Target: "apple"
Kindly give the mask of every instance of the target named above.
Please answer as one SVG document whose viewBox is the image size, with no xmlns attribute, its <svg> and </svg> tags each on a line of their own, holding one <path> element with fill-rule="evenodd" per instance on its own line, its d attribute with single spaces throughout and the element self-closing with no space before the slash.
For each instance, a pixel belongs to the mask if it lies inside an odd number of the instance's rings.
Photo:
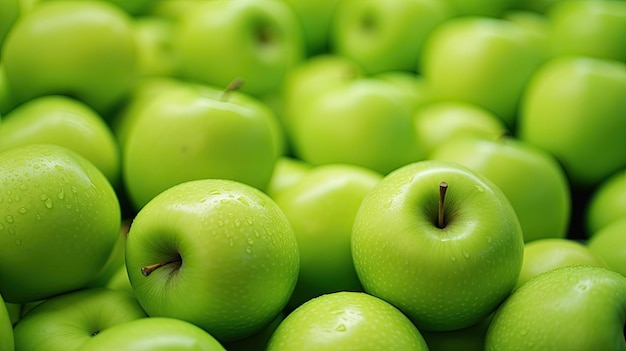
<svg viewBox="0 0 626 351">
<path fill-rule="evenodd" d="M 10 30 L 13 25 L 18 18 L 20 14 L 19 0 L 3 0 L 0 4 L 0 54 L 1 52 L 2 45 L 7 34 Z"/>
<path fill-rule="evenodd" d="M 213 87 L 189 84 L 183 87 L 170 89 L 154 95 L 159 97 L 140 105 L 133 120 L 128 127 L 122 152 L 123 179 L 132 204 L 138 210 L 157 194 L 174 185 L 191 180 L 209 178 L 232 179 L 264 190 L 269 183 L 279 152 L 278 130 L 276 117 L 267 106 L 249 95 L 229 89 L 223 90 Z"/>
<path fill-rule="evenodd" d="M 307 174 L 313 167 L 304 161 L 288 156 L 282 156 L 277 159 L 273 173 L 269 183 L 267 187 L 266 192 L 270 197 L 275 198 L 278 194 L 291 187 Z"/>
<path fill-rule="evenodd" d="M 220 0 L 212 0 L 207 2 L 182 18 L 176 31 L 174 47 L 179 61 L 181 77 L 207 84 L 225 87 L 234 79 L 241 78 L 246 82 L 241 88 L 243 92 L 256 96 L 261 96 L 279 89 L 287 72 L 304 59 L 305 51 L 300 24 L 295 14 L 289 6 L 280 0 L 242 0 L 238 1 Z"/>
<path fill-rule="evenodd" d="M 484 176 L 456 163 L 428 160 L 406 165 L 385 176 L 364 199 L 355 218 L 352 236 L 352 254 L 358 276 L 366 292 L 390 302 L 406 314 L 421 331 L 440 331 L 460 329 L 477 323 L 494 311 L 513 289 L 521 268 L 524 242 L 520 224 L 512 205 L 501 190 Z"/>
<path fill-rule="evenodd" d="M 22 14 L 6 38 L 2 51 L 2 60 L 5 68 L 7 81 L 17 101 L 22 102 L 38 96 L 53 94 L 68 94 L 80 99 L 101 113 L 109 112 L 124 96 L 133 84 L 136 71 L 136 51 L 131 19 L 120 9 L 106 1 L 42 1 L 29 12 Z"/>
<path fill-rule="evenodd" d="M 331 30 L 332 20 L 335 14 L 337 7 L 343 0 L 325 0 L 321 1 L 297 0 L 281 0 L 289 5 L 301 24 L 303 38 L 305 45 L 307 58 L 313 57 L 317 55 L 328 53 L 330 49 L 329 39 Z"/>
<path fill-rule="evenodd" d="M 458 163 L 487 177 L 501 189 L 514 208 L 522 228 L 523 235 L 526 242 L 542 238 L 567 237 L 571 215 L 571 205 L 572 197 L 566 173 L 556 159 L 549 153 L 531 144 L 509 137 L 503 137 L 496 140 L 477 138 L 466 138 L 447 141 L 431 153 L 430 159 Z"/>
<path fill-rule="evenodd" d="M 587 233 L 587 237 L 590 237 L 615 220 L 626 217 L 626 168 L 617 172 L 601 182 L 593 189 L 584 209 L 584 220 Z"/>
<path fill-rule="evenodd" d="M 551 6 L 547 14 L 552 30 L 553 45 L 557 54 L 574 55 L 581 55 L 610 60 L 626 61 L 626 2 L 620 1 L 561 1 Z"/>
<path fill-rule="evenodd" d="M 84 103 L 73 98 L 57 95 L 49 95 L 31 99 L 12 110 L 4 116 L 0 125 L 0 152 L 16 146 L 35 143 L 47 143 L 61 145 L 76 152 L 94 164 L 107 178 L 111 184 L 117 185 L 120 177 L 120 153 L 117 141 L 111 129 L 100 114 Z"/>
<path fill-rule="evenodd" d="M 14 336 L 12 320 L 7 304 L 6 304 L 3 299 L 0 295 L 0 351 L 14 351 Z"/>
<path fill-rule="evenodd" d="M 414 123 L 417 136 L 424 148 L 428 159 L 436 148 L 450 141 L 461 138 L 470 137 L 482 138 L 490 140 L 495 140 L 510 132 L 502 120 L 489 111 L 477 105 L 460 101 L 440 101 L 426 104 L 416 110 L 414 117 Z"/>
<path fill-rule="evenodd" d="M 413 104 L 397 85 L 387 81 L 368 77 L 356 79 L 348 83 L 329 89 L 324 93 L 316 96 L 300 112 L 297 116 L 292 116 L 292 133 L 291 137 L 294 155 L 299 158 L 313 165 L 336 163 L 352 164 L 368 168 L 384 174 L 408 163 L 424 159 L 424 151 L 416 138 L 413 126 Z"/>
<path fill-rule="evenodd" d="M 518 281 L 517 289 L 532 278 L 548 270 L 569 265 L 590 265 L 604 268 L 608 268 L 601 256 L 596 254 L 584 244 L 580 242 L 564 238 L 544 238 L 525 243 L 524 252 L 524 257 L 522 267 Z"/>
<path fill-rule="evenodd" d="M 108 351 L 112 350 L 121 351 L 225 351 L 224 347 L 212 336 L 197 326 L 185 321 L 173 318 L 155 317 L 138 319 L 113 326 L 104 330 L 96 336 L 87 341 L 78 351 Z"/>
<path fill-rule="evenodd" d="M 613 173 L 626 167 L 626 151 L 623 147 L 623 137 L 626 133 L 626 119 L 622 117 L 626 107 L 626 63 L 579 56 L 560 55 L 546 62 L 533 76 L 526 90 L 518 120 L 517 135 L 519 139 L 535 145 L 553 154 L 563 166 L 571 182 L 578 186 L 593 186 Z"/>
<path fill-rule="evenodd" d="M 452 12 L 444 1 L 432 0 L 347 0 L 340 2 L 335 12 L 330 36 L 332 52 L 350 58 L 362 66 L 365 72 L 369 74 L 399 70 L 415 72 L 424 43 L 434 28 L 448 19 L 452 16 Z"/>
<path fill-rule="evenodd" d="M 499 307 L 490 324 L 485 341 L 485 350 L 489 351 L 518 349 L 530 351 L 537 350 L 545 351 L 552 350 L 622 350 L 626 348 L 623 330 L 626 320 L 626 277 L 605 268 L 581 265 L 557 268 L 546 272 L 530 280 L 518 289 Z"/>
<path fill-rule="evenodd" d="M 355 216 L 363 199 L 382 178 L 382 175 L 367 168 L 344 164 L 328 164 L 314 167 L 301 177 L 299 181 L 273 198 L 285 215 L 293 228 L 298 242 L 300 265 L 298 280 L 288 306 L 294 308 L 307 301 L 323 294 L 341 291 L 363 291 L 354 267 L 351 251 L 351 236 Z"/>
<path fill-rule="evenodd" d="M 89 282 L 105 263 L 113 248 L 118 235 L 121 221 L 120 206 L 114 190 L 104 175 L 91 163 L 76 153 L 64 147 L 51 144 L 31 144 L 13 148 L 0 153 L 0 187 L 2 216 L 0 223 L 0 293 L 6 302 L 19 303 L 34 301 L 83 287 Z"/>
<path fill-rule="evenodd" d="M 98 337 L 99 332 L 116 325 L 147 316 L 137 301 L 132 295 L 125 292 L 101 288 L 92 288 L 70 292 L 49 298 L 38 305 L 21 318 L 14 328 L 16 350 L 37 350 L 60 351 L 79 350 L 85 342 L 94 337 Z"/>
<path fill-rule="evenodd" d="M 426 351 L 428 348 L 421 334 L 404 314 L 391 304 L 383 300 L 362 292 L 337 292 L 320 296 L 304 303 L 291 313 L 280 323 L 270 339 L 267 351 L 283 351 L 296 350 L 300 351 L 317 350 L 337 351 L 342 350 L 387 350 Z"/>
<path fill-rule="evenodd" d="M 541 47 L 547 55 L 546 59 L 557 54 L 555 51 L 555 47 L 553 40 L 551 23 L 547 16 L 530 10 L 515 9 L 511 9 L 502 13 L 501 18 L 512 22 L 520 26 L 526 30 L 529 37 L 535 47 Z"/>
<path fill-rule="evenodd" d="M 175 185 L 156 196 L 141 209 L 132 223 L 126 244 L 126 265 L 130 281 L 135 295 L 149 316 L 178 318 L 199 326 L 222 342 L 232 341 L 250 336 L 270 323 L 285 306 L 295 286 L 299 267 L 298 245 L 292 228 L 282 211 L 270 197 L 256 188 L 236 181 L 219 179 L 201 179 Z"/>
<path fill-rule="evenodd" d="M 502 119 L 510 129 L 514 126 L 519 101 L 529 79 L 544 60 L 547 54 L 525 27 L 508 20 L 478 16 L 463 16 L 448 20 L 434 29 L 424 45 L 419 63 L 421 72 L 431 85 L 434 97 L 443 100 L 458 100 L 476 104 L 487 109 Z"/>
<path fill-rule="evenodd" d="M 606 264 L 608 268 L 626 277 L 626 215 L 622 219 L 616 220 L 598 230 L 587 242 L 588 248 L 602 259 Z"/>
</svg>

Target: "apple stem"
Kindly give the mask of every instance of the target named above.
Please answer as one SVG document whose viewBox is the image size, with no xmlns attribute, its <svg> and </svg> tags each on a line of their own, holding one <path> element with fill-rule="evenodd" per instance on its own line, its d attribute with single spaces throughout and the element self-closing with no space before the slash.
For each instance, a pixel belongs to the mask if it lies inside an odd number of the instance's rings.
<svg viewBox="0 0 626 351">
<path fill-rule="evenodd" d="M 442 181 L 439 185 L 439 201 L 438 216 L 437 227 L 441 229 L 445 226 L 444 210 L 445 198 L 446 192 L 448 187 L 448 183 L 444 181 Z"/>
<path fill-rule="evenodd" d="M 177 259 L 165 262 L 161 262 L 154 264 L 142 267 L 141 272 L 145 277 L 149 276 L 152 272 L 161 267 L 170 264 L 175 263 L 179 264 L 182 263 L 182 260 L 183 259 L 179 258 Z"/>
<path fill-rule="evenodd" d="M 232 81 L 229 84 L 226 88 L 222 93 L 220 97 L 220 101 L 226 102 L 229 98 L 231 92 L 240 89 L 243 84 L 244 84 L 244 80 L 241 78 L 237 78 Z"/>
</svg>

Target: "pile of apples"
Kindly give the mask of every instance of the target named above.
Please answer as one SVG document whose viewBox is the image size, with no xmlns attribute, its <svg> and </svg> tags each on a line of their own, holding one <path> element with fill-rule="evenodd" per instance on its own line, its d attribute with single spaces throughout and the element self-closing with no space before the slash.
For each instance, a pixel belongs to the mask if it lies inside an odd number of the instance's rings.
<svg viewBox="0 0 626 351">
<path fill-rule="evenodd" d="M 191 350 L 626 350 L 626 0 L 0 0 L 0 351 Z"/>
</svg>

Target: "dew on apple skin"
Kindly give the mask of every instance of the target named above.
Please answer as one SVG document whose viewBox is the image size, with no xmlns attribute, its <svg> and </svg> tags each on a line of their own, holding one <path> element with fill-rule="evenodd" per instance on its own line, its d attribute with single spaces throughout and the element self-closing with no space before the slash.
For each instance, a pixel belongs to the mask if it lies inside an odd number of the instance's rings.
<svg viewBox="0 0 626 351">
<path fill-rule="evenodd" d="M 340 324 L 336 326 L 335 331 L 340 332 L 345 332 L 347 331 L 347 327 L 343 324 Z"/>
<path fill-rule="evenodd" d="M 13 228 L 9 228 L 8 231 L 9 235 L 14 236 L 15 234 L 15 229 Z"/>
<path fill-rule="evenodd" d="M 5 227 L 1 222 L 0 225 L 0 231 L 3 231 Z"/>
<path fill-rule="evenodd" d="M 470 254 L 468 250 L 464 249 L 463 250 L 463 256 L 467 259 L 471 258 L 470 257 Z"/>
<path fill-rule="evenodd" d="M 63 187 L 57 195 L 60 200 L 63 200 L 65 195 Z"/>
<path fill-rule="evenodd" d="M 46 208 L 51 209 L 53 206 L 52 200 L 51 198 L 47 198 L 44 203 Z"/>
<path fill-rule="evenodd" d="M 14 222 L 14 220 L 13 216 L 9 215 L 6 215 L 5 218 L 6 222 L 8 222 L 10 224 Z"/>
<path fill-rule="evenodd" d="M 23 214 L 27 213 L 28 209 L 27 211 L 27 208 L 23 207 L 20 208 L 16 211 L 21 214 Z"/>
<path fill-rule="evenodd" d="M 482 187 L 483 186 L 477 185 L 475 186 L 477 191 L 481 193 L 484 192 L 484 188 Z"/>
<path fill-rule="evenodd" d="M 17 246 L 21 246 L 22 244 L 22 240 L 18 239 L 15 240 L 15 245 Z"/>
<path fill-rule="evenodd" d="M 450 257 L 449 255 L 449 259 L 453 262 L 456 262 L 457 258 L 456 256 L 452 255 Z"/>
</svg>

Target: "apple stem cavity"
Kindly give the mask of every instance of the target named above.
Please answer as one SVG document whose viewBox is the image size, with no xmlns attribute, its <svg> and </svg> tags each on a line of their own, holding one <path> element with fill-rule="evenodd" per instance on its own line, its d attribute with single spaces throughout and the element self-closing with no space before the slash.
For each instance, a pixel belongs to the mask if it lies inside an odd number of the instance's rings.
<svg viewBox="0 0 626 351">
<path fill-rule="evenodd" d="M 445 206 L 445 197 L 448 186 L 448 182 L 442 181 L 439 185 L 439 203 L 438 212 L 437 227 L 441 229 L 445 227 L 444 204 Z"/>
<path fill-rule="evenodd" d="M 224 102 L 228 101 L 230 96 L 231 92 L 235 91 L 239 89 L 243 86 L 244 82 L 245 81 L 241 78 L 236 78 L 228 84 L 228 85 L 222 93 L 220 97 L 220 101 Z"/>
<path fill-rule="evenodd" d="M 161 262 L 154 264 L 142 267 L 141 270 L 142 275 L 146 277 L 150 275 L 152 272 L 161 267 L 171 264 L 176 264 L 179 268 L 182 263 L 182 260 L 180 256 L 179 257 L 173 260 L 164 262 Z"/>
</svg>

